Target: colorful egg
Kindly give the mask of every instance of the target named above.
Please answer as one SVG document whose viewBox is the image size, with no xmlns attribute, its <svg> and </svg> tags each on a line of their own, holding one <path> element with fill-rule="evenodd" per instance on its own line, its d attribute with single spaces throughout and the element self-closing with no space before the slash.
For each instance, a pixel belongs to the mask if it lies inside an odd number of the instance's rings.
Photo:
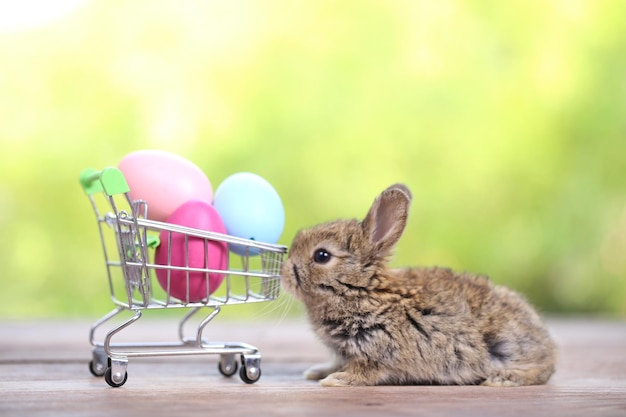
<svg viewBox="0 0 626 417">
<path fill-rule="evenodd" d="M 226 242 L 205 239 L 172 232 L 170 241 L 170 232 L 162 231 L 159 236 L 160 243 L 155 252 L 155 264 L 181 267 L 204 268 L 219 270 L 226 270 L 228 251 Z M 225 278 L 223 273 L 209 273 L 198 271 L 190 272 L 183 270 L 169 270 L 169 295 L 185 302 L 196 302 L 205 298 L 216 290 Z M 167 219 L 167 223 L 179 225 L 197 229 L 225 234 L 226 229 L 218 213 L 210 204 L 200 200 L 193 200 L 185 203 L 175 210 Z M 168 269 L 155 268 L 156 275 L 159 283 L 164 290 L 168 291 Z"/>
<path fill-rule="evenodd" d="M 194 199 L 212 203 L 213 191 L 210 181 L 201 169 L 193 163 L 181 156 L 169 152 L 158 150 L 141 150 L 130 153 L 123 157 L 119 164 L 119 168 L 125 176 L 130 188 L 129 197 L 134 200 L 145 200 L 148 205 L 148 218 L 153 220 L 164 221 L 180 206 L 187 201 Z"/>
<path fill-rule="evenodd" d="M 229 235 L 266 243 L 276 243 L 280 237 L 284 228 L 285 216 L 283 205 L 280 196 L 270 183 L 256 174 L 243 172 L 232 175 L 224 180 L 219 186 L 215 192 L 213 204 L 220 215 L 226 227 L 226 231 Z M 242 255 L 247 254 L 254 255 L 259 254 L 258 250 L 251 249 L 241 245 L 230 244 L 229 247 L 232 252 Z"/>
</svg>

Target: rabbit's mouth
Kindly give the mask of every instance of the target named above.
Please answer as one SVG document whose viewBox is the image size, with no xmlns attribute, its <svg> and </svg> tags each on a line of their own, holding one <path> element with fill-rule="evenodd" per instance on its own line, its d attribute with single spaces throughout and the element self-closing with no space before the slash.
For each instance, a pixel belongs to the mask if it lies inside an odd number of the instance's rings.
<svg viewBox="0 0 626 417">
<path fill-rule="evenodd" d="M 300 288 L 301 286 L 301 278 L 299 274 L 298 270 L 295 264 L 292 267 L 293 275 L 295 280 L 296 286 L 296 288 Z"/>
<path fill-rule="evenodd" d="M 289 293 L 299 299 L 302 292 L 302 279 L 301 272 L 294 263 L 289 260 L 283 265 L 281 274 L 283 278 L 282 284 L 284 289 Z"/>
</svg>

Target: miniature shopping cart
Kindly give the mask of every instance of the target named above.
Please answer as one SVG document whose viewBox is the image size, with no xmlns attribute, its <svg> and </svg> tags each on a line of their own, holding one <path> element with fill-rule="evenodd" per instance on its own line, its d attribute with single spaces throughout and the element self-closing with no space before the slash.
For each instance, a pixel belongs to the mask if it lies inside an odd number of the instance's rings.
<svg viewBox="0 0 626 417">
<path fill-rule="evenodd" d="M 257 348 L 248 344 L 236 342 L 231 343 L 208 341 L 203 336 L 204 329 L 224 306 L 275 300 L 280 292 L 280 268 L 286 251 L 286 247 L 151 220 L 147 219 L 148 207 L 146 201 L 130 200 L 128 185 L 121 171 L 116 168 L 107 168 L 101 171 L 86 169 L 81 173 L 80 182 L 92 205 L 96 215 L 114 309 L 92 325 L 90 335 L 93 357 L 88 367 L 94 376 L 104 376 L 105 381 L 112 387 L 120 387 L 126 382 L 129 357 L 210 354 L 219 355 L 218 370 L 223 376 L 233 376 L 239 368 L 240 379 L 251 385 L 261 377 L 261 356 Z M 189 242 L 203 242 L 207 258 L 210 244 L 240 245 L 237 252 L 244 255 L 227 254 L 224 270 L 205 267 L 177 266 L 168 262 L 157 264 L 153 255 L 163 238 L 172 240 L 172 236 L 183 237 L 183 249 L 188 252 Z M 137 321 L 146 310 L 182 309 L 188 310 L 178 324 L 178 341 L 162 343 L 131 343 L 113 342 L 113 338 L 121 331 Z M 175 278 L 189 280 L 198 276 L 206 278 L 206 292 L 198 300 L 187 297 L 176 298 L 169 292 Z M 200 322 L 189 337 L 184 332 L 190 325 L 192 317 Z M 107 323 L 106 335 L 100 341 L 96 340 L 96 331 Z M 157 281 L 157 270 L 166 271 L 167 283 Z M 224 277 L 217 289 L 210 277 L 219 274 Z M 123 312 L 130 312 L 131 318 L 124 319 Z M 170 245 L 168 251 L 177 249 Z"/>
</svg>

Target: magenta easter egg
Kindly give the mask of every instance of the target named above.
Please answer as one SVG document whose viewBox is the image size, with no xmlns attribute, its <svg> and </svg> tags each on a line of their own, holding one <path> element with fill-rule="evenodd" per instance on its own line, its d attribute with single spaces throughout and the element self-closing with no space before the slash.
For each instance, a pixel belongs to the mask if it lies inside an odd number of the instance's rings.
<svg viewBox="0 0 626 417">
<path fill-rule="evenodd" d="M 228 250 L 225 242 L 204 239 L 173 232 L 162 231 L 159 236 L 160 243 L 155 252 L 155 265 L 197 268 L 204 269 L 226 270 Z M 223 281 L 224 275 L 220 273 L 208 273 L 200 271 L 189 272 L 184 270 L 177 270 L 161 268 L 155 268 L 157 279 L 159 283 L 165 291 L 169 291 L 170 296 L 186 302 L 195 302 L 200 301 L 215 291 Z M 199 200 L 193 200 L 185 203 L 175 210 L 167 219 L 167 223 L 224 234 L 226 229 L 217 211 L 207 202 Z"/>
<path fill-rule="evenodd" d="M 180 206 L 187 201 L 194 199 L 212 203 L 213 191 L 210 181 L 201 169 L 193 163 L 182 156 L 159 150 L 141 150 L 130 153 L 123 157 L 118 166 L 124 175 L 130 189 L 129 195 L 132 200 L 145 200 L 148 205 L 148 218 L 153 220 L 164 221 Z"/>
</svg>

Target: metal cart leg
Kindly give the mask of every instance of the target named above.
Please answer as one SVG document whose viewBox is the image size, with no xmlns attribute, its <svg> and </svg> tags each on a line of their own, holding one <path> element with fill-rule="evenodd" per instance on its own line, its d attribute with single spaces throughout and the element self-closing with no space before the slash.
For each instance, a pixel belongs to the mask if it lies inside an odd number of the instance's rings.
<svg viewBox="0 0 626 417">
<path fill-rule="evenodd" d="M 92 374 L 97 377 L 101 377 L 105 375 L 106 370 L 108 366 L 108 357 L 103 344 L 99 343 L 95 340 L 95 334 L 98 328 L 102 325 L 116 316 L 126 309 L 118 307 L 107 314 L 93 324 L 90 329 L 89 339 L 90 343 L 93 347 L 92 352 L 92 359 L 89 363 L 89 369 Z"/>
<path fill-rule="evenodd" d="M 196 342 L 197 346 L 201 346 L 203 342 L 202 341 L 202 334 L 204 330 L 204 329 L 208 324 L 221 310 L 219 306 L 215 306 L 213 310 L 208 316 L 204 318 L 198 326 L 196 337 Z"/>
<path fill-rule="evenodd" d="M 197 330 L 195 335 L 195 339 L 185 337 L 184 332 L 184 326 L 190 319 L 193 316 L 204 307 L 198 307 L 194 308 L 182 318 L 180 322 L 179 321 L 178 335 L 181 342 L 186 344 L 193 343 L 197 346 L 202 346 L 203 344 L 202 336 L 204 329 L 208 324 L 221 310 L 219 306 L 215 306 L 209 315 L 204 318 L 198 325 Z"/>
<path fill-rule="evenodd" d="M 109 357 L 115 356 L 115 352 L 111 351 L 111 341 L 112 337 L 120 331 L 132 324 L 142 316 L 142 312 L 138 309 L 133 316 L 124 322 L 114 329 L 110 330 L 107 334 L 104 341 L 104 349 Z"/>
<path fill-rule="evenodd" d="M 137 310 L 133 316 L 114 329 L 110 330 L 105 337 L 103 348 L 108 358 L 108 366 L 104 374 L 105 381 L 112 387 L 120 387 L 127 381 L 127 373 L 128 359 L 126 356 L 118 355 L 112 350 L 111 340 L 113 336 L 139 319 L 142 315 L 141 311 Z M 111 318 L 118 313 L 111 314 Z"/>
<path fill-rule="evenodd" d="M 104 316 L 93 324 L 90 329 L 90 342 L 92 346 L 98 346 L 98 344 L 95 340 L 95 332 L 99 327 L 125 310 L 125 309 L 121 307 L 117 307 L 117 308 L 113 310 Z"/>
</svg>

